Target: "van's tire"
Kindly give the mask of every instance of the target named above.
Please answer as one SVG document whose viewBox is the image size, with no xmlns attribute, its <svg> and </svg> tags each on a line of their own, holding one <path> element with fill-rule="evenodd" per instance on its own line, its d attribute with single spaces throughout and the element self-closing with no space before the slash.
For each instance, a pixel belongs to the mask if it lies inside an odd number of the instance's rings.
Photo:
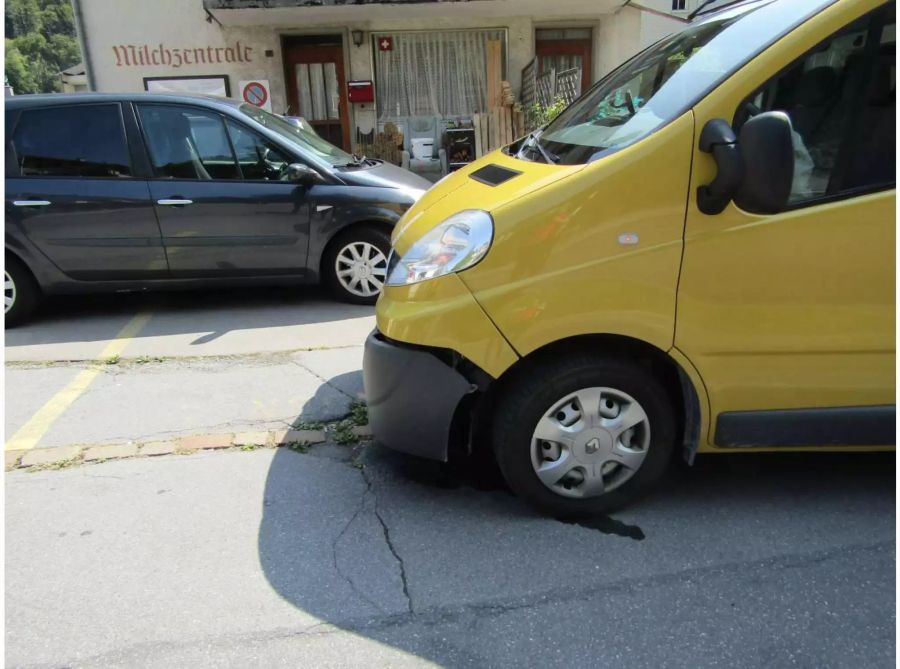
<svg viewBox="0 0 900 669">
<path fill-rule="evenodd" d="M 4 295 L 4 322 L 7 329 L 27 321 L 37 307 L 40 297 L 40 290 L 37 283 L 28 269 L 18 258 L 8 253 L 5 256 Z"/>
<path fill-rule="evenodd" d="M 349 303 L 370 305 L 375 303 L 387 277 L 387 261 L 390 251 L 390 236 L 385 230 L 372 226 L 355 226 L 334 239 L 329 245 L 323 257 L 322 268 L 324 280 L 335 297 Z"/>
<path fill-rule="evenodd" d="M 498 463 L 505 479 L 515 493 L 537 509 L 554 517 L 568 519 L 602 514 L 631 503 L 651 490 L 664 475 L 672 457 L 676 438 L 676 425 L 673 404 L 663 385 L 648 369 L 630 360 L 575 352 L 570 356 L 545 359 L 520 369 L 501 390 L 493 419 L 492 442 Z M 617 435 L 620 426 L 638 421 L 633 428 Z M 542 440 L 547 435 L 559 437 L 559 441 Z"/>
</svg>

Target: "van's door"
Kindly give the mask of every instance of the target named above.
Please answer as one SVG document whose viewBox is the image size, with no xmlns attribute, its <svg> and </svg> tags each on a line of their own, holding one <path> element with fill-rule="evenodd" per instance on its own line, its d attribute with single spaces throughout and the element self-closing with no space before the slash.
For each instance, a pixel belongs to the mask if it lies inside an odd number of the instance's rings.
<svg viewBox="0 0 900 669">
<path fill-rule="evenodd" d="M 871 445 L 892 443 L 895 387 L 895 23 L 893 3 L 847 2 L 834 5 L 752 61 L 695 107 L 696 137 L 708 121 L 722 117 L 737 126 L 756 113 L 778 109 L 789 114 L 794 130 L 795 168 L 788 210 L 774 215 L 750 215 L 731 203 L 718 215 L 705 215 L 697 208 L 696 189 L 716 176 L 714 159 L 695 148 L 682 273 L 679 286 L 675 345 L 696 366 L 708 391 L 710 406 L 709 440 L 719 446 L 772 446 Z"/>
<path fill-rule="evenodd" d="M 135 177 L 125 133 L 120 103 L 56 105 L 21 110 L 13 128 L 8 128 L 6 191 L 6 214 L 59 269 L 71 277 L 80 280 L 125 280 L 167 278 L 168 266 L 146 179 Z"/>
</svg>

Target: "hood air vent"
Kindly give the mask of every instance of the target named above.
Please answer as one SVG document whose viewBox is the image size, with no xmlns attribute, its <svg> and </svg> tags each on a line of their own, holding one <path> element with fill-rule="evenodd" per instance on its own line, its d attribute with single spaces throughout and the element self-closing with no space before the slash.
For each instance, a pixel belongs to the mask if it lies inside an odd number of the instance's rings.
<svg viewBox="0 0 900 669">
<path fill-rule="evenodd" d="M 491 164 L 469 174 L 469 177 L 481 183 L 491 186 L 497 186 L 520 174 L 520 171 L 513 170 L 497 165 Z"/>
</svg>

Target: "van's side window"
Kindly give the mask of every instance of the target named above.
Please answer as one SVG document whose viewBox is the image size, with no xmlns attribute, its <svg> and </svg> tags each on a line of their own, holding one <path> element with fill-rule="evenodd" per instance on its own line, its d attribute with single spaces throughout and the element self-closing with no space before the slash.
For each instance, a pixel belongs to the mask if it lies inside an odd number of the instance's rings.
<svg viewBox="0 0 900 669">
<path fill-rule="evenodd" d="M 256 133 L 230 120 L 225 120 L 244 180 L 279 180 L 286 174 L 290 159 L 279 148 Z"/>
<path fill-rule="evenodd" d="M 225 129 L 221 115 L 189 107 L 150 105 L 139 105 L 139 111 L 156 177 L 163 178 L 201 180 L 224 179 L 240 179 L 240 174 Z"/>
<path fill-rule="evenodd" d="M 748 118 L 762 112 L 776 110 L 787 112 L 794 130 L 795 171 L 790 200 L 791 205 L 812 203 L 824 197 L 891 187 L 895 181 L 895 14 L 893 4 L 858 20 L 824 42 L 763 86 L 739 109 L 735 120 L 738 127 Z"/>
<path fill-rule="evenodd" d="M 12 139 L 12 146 L 20 176 L 55 177 L 127 177 L 131 175 L 130 162 L 119 105 L 115 104 L 58 106 L 22 111 Z"/>
</svg>

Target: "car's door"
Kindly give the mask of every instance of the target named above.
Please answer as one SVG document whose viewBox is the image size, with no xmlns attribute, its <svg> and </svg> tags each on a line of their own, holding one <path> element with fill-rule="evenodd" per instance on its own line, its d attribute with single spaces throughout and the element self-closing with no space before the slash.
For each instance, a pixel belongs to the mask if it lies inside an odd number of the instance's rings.
<svg viewBox="0 0 900 669">
<path fill-rule="evenodd" d="M 717 174 L 713 158 L 695 148 L 682 271 L 679 286 L 675 345 L 697 368 L 708 391 L 711 417 L 710 435 L 716 446 L 730 447 L 761 445 L 798 446 L 892 444 L 895 389 L 895 24 L 893 3 L 879 7 L 872 2 L 839 3 L 809 21 L 803 30 L 775 44 L 695 107 L 696 136 L 710 119 L 725 118 L 737 126 L 756 113 L 774 110 L 786 111 L 792 122 L 795 164 L 790 201 L 785 211 L 772 215 L 750 214 L 731 203 L 718 215 L 705 215 L 697 207 L 696 189 Z"/>
<path fill-rule="evenodd" d="M 29 239 L 65 274 L 78 280 L 124 280 L 165 278 L 169 271 L 146 179 L 136 177 L 127 142 L 121 104 L 115 102 L 97 104 L 56 105 L 22 110 L 8 134 L 6 186 L 6 213 L 8 221 L 20 226 Z"/>
<path fill-rule="evenodd" d="M 137 105 L 155 177 L 150 185 L 173 277 L 214 277 L 291 274 L 303 275 L 306 271 L 310 219 L 308 186 L 285 180 L 288 164 L 293 161 L 285 152 L 251 129 L 212 110 L 188 106 L 149 104 Z"/>
</svg>

